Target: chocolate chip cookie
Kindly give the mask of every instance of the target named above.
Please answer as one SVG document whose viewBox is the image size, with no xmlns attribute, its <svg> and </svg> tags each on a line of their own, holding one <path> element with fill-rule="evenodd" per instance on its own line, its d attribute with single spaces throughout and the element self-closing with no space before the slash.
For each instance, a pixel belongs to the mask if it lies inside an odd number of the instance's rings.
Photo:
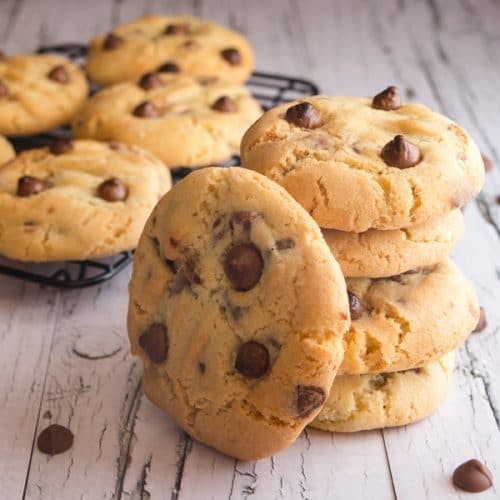
<svg viewBox="0 0 500 500">
<path fill-rule="evenodd" d="M 350 321 L 344 279 L 317 226 L 307 213 L 281 187 L 257 173 L 234 167 L 203 169 L 192 173 L 173 188 L 159 203 L 148 220 L 136 252 L 130 288 L 128 327 L 132 352 L 145 361 L 143 384 L 146 395 L 195 438 L 229 455 L 246 460 L 269 456 L 288 446 L 322 408 L 342 358 L 342 339 Z"/>
<path fill-rule="evenodd" d="M 202 78 L 215 78 L 227 81 L 240 83 L 249 78 L 254 66 L 254 54 L 249 42 L 239 33 L 212 22 L 189 16 L 148 15 L 117 27 L 110 33 L 96 37 L 90 43 L 86 69 L 91 79 L 98 83 L 106 85 L 124 81 L 137 81 L 142 75 L 162 69 L 171 73 L 191 75 Z"/>
<path fill-rule="evenodd" d="M 352 324 L 344 340 L 345 356 L 339 374 L 352 374 L 399 371 L 421 366 L 442 356 L 462 344 L 478 323 L 479 307 L 473 288 L 458 268 L 449 258 L 436 265 L 410 271 L 404 274 L 382 279 L 354 278 L 346 279 L 351 303 Z"/>
<path fill-rule="evenodd" d="M 458 208 L 430 221 L 406 228 L 382 231 L 373 229 L 361 233 L 347 232 L 331 229 L 323 229 L 323 235 L 346 277 L 369 277 L 374 278 L 394 276 L 416 268 L 430 266 L 442 261 L 449 255 L 463 233 L 464 226 L 462 213 Z"/>
<path fill-rule="evenodd" d="M 363 232 L 372 228 L 386 230 L 403 228 L 426 222 L 444 215 L 453 209 L 462 207 L 478 193 L 484 180 L 484 169 L 479 150 L 470 137 L 463 129 L 449 119 L 420 104 L 399 102 L 389 91 L 373 100 L 364 98 L 316 96 L 281 105 L 265 113 L 247 132 L 242 140 L 241 155 L 243 166 L 263 173 L 283 186 L 300 202 L 322 227 L 351 232 Z"/>
<path fill-rule="evenodd" d="M 31 54 L 6 57 L 0 60 L 0 134 L 11 136 L 22 136 L 43 132 L 70 122 L 85 100 L 88 93 L 87 81 L 83 72 L 75 65 L 67 59 L 56 55 L 46 55 Z"/>
<path fill-rule="evenodd" d="M 15 156 L 15 152 L 12 146 L 8 140 L 1 136 L 0 137 L 0 165 L 1 165 L 6 162 L 13 158 Z"/>
<path fill-rule="evenodd" d="M 26 261 L 81 260 L 112 255 L 118 252 L 135 248 L 146 220 L 157 201 L 171 187 L 171 178 L 168 169 L 150 153 L 137 147 L 132 147 L 117 143 L 110 144 L 93 141 L 73 141 L 59 140 L 48 147 L 26 151 L 20 154 L 13 160 L 0 167 L 0 254 L 13 259 Z"/>
<path fill-rule="evenodd" d="M 170 167 L 197 167 L 223 162 L 239 152 L 240 141 L 245 131 L 261 114 L 260 105 L 242 85 L 215 82 L 199 83 L 195 78 L 185 75 L 176 76 L 161 72 L 147 75 L 135 83 L 124 83 L 105 88 L 89 100 L 73 123 L 76 136 L 101 140 L 117 140 L 130 144 L 137 144 L 151 151 Z"/>
<path fill-rule="evenodd" d="M 450 383 L 453 369 L 454 353 L 449 353 L 440 359 L 415 369 L 399 372 L 374 374 L 337 376 L 325 405 L 319 415 L 309 426 L 333 432 L 352 432 L 406 425 L 422 420 L 432 414 L 444 400 Z"/>
</svg>

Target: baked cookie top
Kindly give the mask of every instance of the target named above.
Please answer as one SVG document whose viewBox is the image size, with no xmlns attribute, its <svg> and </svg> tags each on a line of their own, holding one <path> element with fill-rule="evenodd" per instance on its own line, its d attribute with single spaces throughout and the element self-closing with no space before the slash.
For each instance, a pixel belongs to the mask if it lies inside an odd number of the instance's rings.
<svg viewBox="0 0 500 500">
<path fill-rule="evenodd" d="M 357 375 L 336 377 L 327 401 L 319 415 L 310 425 L 323 430 L 335 432 L 352 432 L 406 425 L 416 422 L 432 414 L 444 400 L 452 377 L 455 353 L 451 352 L 439 359 L 418 368 L 401 372 Z"/>
<path fill-rule="evenodd" d="M 204 166 L 225 161 L 238 152 L 242 136 L 247 129 L 262 113 L 260 105 L 242 85 L 217 82 L 199 83 L 197 79 L 186 75 L 173 75 L 162 72 L 148 74 L 135 83 L 126 82 L 105 88 L 90 99 L 74 121 L 73 126 L 76 136 L 104 140 L 117 140 L 131 144 L 137 144 L 151 151 L 170 167 L 189 167 Z"/>
<path fill-rule="evenodd" d="M 87 81 L 83 72 L 68 59 L 55 55 L 48 55 L 31 54 L 0 57 L 0 134 L 11 136 L 19 136 L 40 133 L 70 122 L 87 97 L 88 91 Z"/>
<path fill-rule="evenodd" d="M 163 66 L 167 71 L 192 75 L 199 77 L 216 77 L 227 81 L 242 82 L 248 79 L 254 67 L 254 56 L 252 48 L 244 36 L 234 31 L 212 22 L 189 16 L 148 15 L 117 27 L 109 34 L 96 37 L 90 43 L 86 69 L 91 79 L 98 83 L 106 85 L 129 80 L 135 81 L 142 75 L 148 72 L 156 71 Z"/>
<path fill-rule="evenodd" d="M 8 140 L 1 136 L 0 137 L 0 165 L 6 162 L 11 159 L 15 156 L 15 152 L 12 146 Z"/>
<path fill-rule="evenodd" d="M 325 239 L 346 277 L 366 277 L 377 278 L 394 276 L 419 267 L 431 266 L 446 259 L 463 233 L 464 224 L 461 209 L 455 209 L 444 215 L 426 222 L 405 228 L 383 231 L 372 229 L 362 233 L 347 232 L 331 229 L 324 229 L 323 234 Z"/>
<path fill-rule="evenodd" d="M 414 368 L 436 359 L 461 345 L 478 324 L 479 308 L 474 290 L 458 268 L 449 258 L 436 265 L 389 278 L 381 279 L 352 278 L 347 280 L 351 309 L 351 327 L 344 340 L 345 355 L 339 374 L 355 374 L 371 372 L 390 372 Z"/>
<path fill-rule="evenodd" d="M 256 459 L 273 454 L 290 444 L 319 411 L 325 399 L 342 358 L 342 339 L 350 321 L 344 279 L 316 224 L 286 191 L 260 174 L 237 168 L 205 168 L 190 174 L 162 199 L 147 222 L 135 255 L 133 275 L 130 284 L 128 327 L 132 351 L 146 362 L 144 389 L 148 397 L 195 438 L 227 454 L 242 459 Z"/>
<path fill-rule="evenodd" d="M 0 254 L 14 259 L 27 261 L 78 260 L 107 256 L 135 248 L 146 220 L 157 201 L 171 187 L 171 178 L 168 169 L 150 153 L 139 148 L 115 143 L 106 144 L 93 141 L 60 141 L 48 147 L 23 152 L 0 168 Z"/>
<path fill-rule="evenodd" d="M 315 96 L 278 106 L 265 113 L 245 134 L 241 147 L 242 166 L 261 172 L 285 187 L 309 212 L 322 227 L 360 233 L 371 228 L 387 230 L 411 226 L 437 217 L 462 206 L 480 191 L 484 178 L 484 169 L 479 150 L 467 133 L 451 120 L 420 104 L 387 103 L 382 110 L 379 101 L 366 98 Z"/>
</svg>

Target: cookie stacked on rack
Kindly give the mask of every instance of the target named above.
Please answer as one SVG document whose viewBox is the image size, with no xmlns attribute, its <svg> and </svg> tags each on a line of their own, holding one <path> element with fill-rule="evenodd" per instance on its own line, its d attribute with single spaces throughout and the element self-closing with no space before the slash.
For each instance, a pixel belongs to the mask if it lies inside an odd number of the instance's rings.
<svg viewBox="0 0 500 500">
<path fill-rule="evenodd" d="M 472 287 L 448 256 L 463 231 L 462 207 L 478 193 L 483 183 L 484 171 L 480 153 L 468 134 L 454 122 L 420 104 L 403 103 L 397 87 L 389 87 L 372 99 L 362 98 L 316 96 L 280 106 L 267 112 L 245 133 L 241 148 L 242 166 L 261 172 L 283 186 L 313 217 L 323 230 L 324 237 L 347 278 L 352 323 L 344 341 L 345 357 L 325 406 L 312 425 L 326 430 L 352 431 L 406 424 L 419 420 L 434 411 L 445 396 L 453 365 L 453 351 L 462 344 L 478 322 L 479 308 Z"/>
</svg>

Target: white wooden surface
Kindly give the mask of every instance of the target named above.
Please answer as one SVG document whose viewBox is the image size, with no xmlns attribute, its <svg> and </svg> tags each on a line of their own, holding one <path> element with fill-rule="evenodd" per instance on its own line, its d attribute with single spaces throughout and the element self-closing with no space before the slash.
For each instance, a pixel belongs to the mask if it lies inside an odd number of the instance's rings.
<svg viewBox="0 0 500 500">
<path fill-rule="evenodd" d="M 142 396 L 138 363 L 129 356 L 125 328 L 128 270 L 104 285 L 83 291 L 55 292 L 5 278 L 0 279 L 0 370 L 0 499 L 46 499 L 164 499 L 254 498 L 445 499 L 468 497 L 454 489 L 449 480 L 456 465 L 473 456 L 484 460 L 496 476 L 497 486 L 477 498 L 500 498 L 500 308 L 500 206 L 493 201 L 500 192 L 500 171 L 497 167 L 487 178 L 481 197 L 466 209 L 467 232 L 453 255 L 475 285 L 488 315 L 488 331 L 473 336 L 460 351 L 455 380 L 448 399 L 435 416 L 419 424 L 403 428 L 350 435 L 331 435 L 310 429 L 292 447 L 276 456 L 253 464 L 234 461 L 192 441 Z M 43 43 L 83 41 L 137 15 L 156 12 L 191 13 L 213 19 L 245 32 L 256 49 L 258 68 L 313 79 L 326 94 L 372 95 L 389 84 L 401 85 L 408 95 L 450 115 L 470 131 L 484 151 L 500 163 L 500 1 L 490 0 L 277 1 L 219 0 L 168 1 L 150 0 L 0 0 L 0 47 L 8 52 L 28 51 Z M 48 459 L 33 446 L 38 432 L 51 421 L 68 425 L 76 435 L 71 451 Z"/>
</svg>

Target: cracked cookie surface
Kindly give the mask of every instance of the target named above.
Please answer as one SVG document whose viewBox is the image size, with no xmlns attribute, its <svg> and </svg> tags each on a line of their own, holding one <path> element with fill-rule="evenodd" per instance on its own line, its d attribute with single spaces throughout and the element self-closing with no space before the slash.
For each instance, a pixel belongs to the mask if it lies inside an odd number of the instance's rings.
<svg viewBox="0 0 500 500">
<path fill-rule="evenodd" d="M 431 415 L 445 399 L 452 375 L 454 362 L 454 353 L 452 352 L 437 360 L 415 369 L 400 372 L 373 374 L 337 376 L 327 401 L 319 415 L 309 426 L 322 430 L 336 432 L 350 432 L 399 426 L 414 423 Z"/>
<path fill-rule="evenodd" d="M 0 134 L 8 136 L 22 136 L 43 132 L 70 122 L 87 97 L 88 91 L 87 81 L 83 72 L 69 60 L 60 56 L 43 54 L 9 56 L 0 60 Z"/>
<path fill-rule="evenodd" d="M 342 358 L 342 339 L 350 321 L 344 279 L 316 224 L 285 190 L 260 174 L 239 168 L 207 168 L 190 174 L 162 199 L 147 222 L 135 255 L 130 290 L 128 326 L 132 352 L 145 360 L 143 383 L 146 395 L 195 438 L 229 455 L 242 459 L 258 459 L 275 453 L 289 445 L 321 409 Z"/>
<path fill-rule="evenodd" d="M 314 96 L 278 106 L 265 113 L 247 132 L 242 140 L 241 155 L 243 166 L 263 173 L 286 188 L 315 219 L 321 227 L 351 232 L 364 232 L 371 228 L 385 230 L 402 228 L 425 222 L 462 206 L 480 190 L 484 179 L 484 170 L 479 150 L 467 133 L 452 121 L 420 104 L 405 104 L 394 110 L 375 109 L 368 98 Z"/>
<path fill-rule="evenodd" d="M 124 81 L 136 80 L 145 73 L 157 70 L 160 66 L 168 64 L 170 71 L 201 77 L 214 77 L 233 82 L 242 82 L 249 78 L 254 66 L 254 56 L 252 48 L 244 36 L 223 26 L 191 16 L 148 15 L 126 24 L 119 25 L 109 34 L 96 37 L 90 43 L 86 69 L 91 79 L 98 83 L 106 85 Z"/>
<path fill-rule="evenodd" d="M 117 140 L 131 144 L 137 144 L 153 152 L 169 167 L 197 167 L 225 161 L 238 152 L 241 139 L 245 131 L 261 114 L 260 105 L 242 85 L 216 82 L 202 84 L 192 77 L 161 72 L 149 75 L 137 83 L 124 83 L 105 88 L 90 99 L 73 122 L 73 126 L 76 136 L 101 140 Z"/>
<path fill-rule="evenodd" d="M 360 303 L 360 310 L 356 318 L 351 314 L 353 318 L 350 329 L 344 339 L 345 356 L 339 374 L 357 374 L 371 372 L 388 372 L 405 370 L 421 366 L 440 357 L 461 345 L 476 326 L 479 318 L 479 308 L 474 290 L 458 268 L 449 258 L 437 265 L 384 279 L 352 278 L 346 280 L 349 293 L 357 297 Z"/>
<path fill-rule="evenodd" d="M 1 165 L 10 160 L 15 156 L 15 152 L 12 146 L 8 140 L 1 136 L 0 137 L 0 165 Z"/>
<path fill-rule="evenodd" d="M 347 232 L 330 229 L 323 229 L 323 235 L 346 277 L 366 277 L 377 278 L 397 275 L 418 267 L 431 266 L 446 259 L 463 233 L 463 215 L 459 209 L 455 209 L 439 218 L 407 228 L 383 231 L 374 229 L 361 233 Z"/>
<path fill-rule="evenodd" d="M 23 152 L 13 160 L 0 167 L 0 254 L 13 259 L 29 261 L 78 260 L 107 256 L 135 248 L 146 220 L 158 200 L 171 187 L 171 177 L 168 168 L 150 153 L 137 147 L 92 141 L 60 141 L 48 147 Z"/>
</svg>

